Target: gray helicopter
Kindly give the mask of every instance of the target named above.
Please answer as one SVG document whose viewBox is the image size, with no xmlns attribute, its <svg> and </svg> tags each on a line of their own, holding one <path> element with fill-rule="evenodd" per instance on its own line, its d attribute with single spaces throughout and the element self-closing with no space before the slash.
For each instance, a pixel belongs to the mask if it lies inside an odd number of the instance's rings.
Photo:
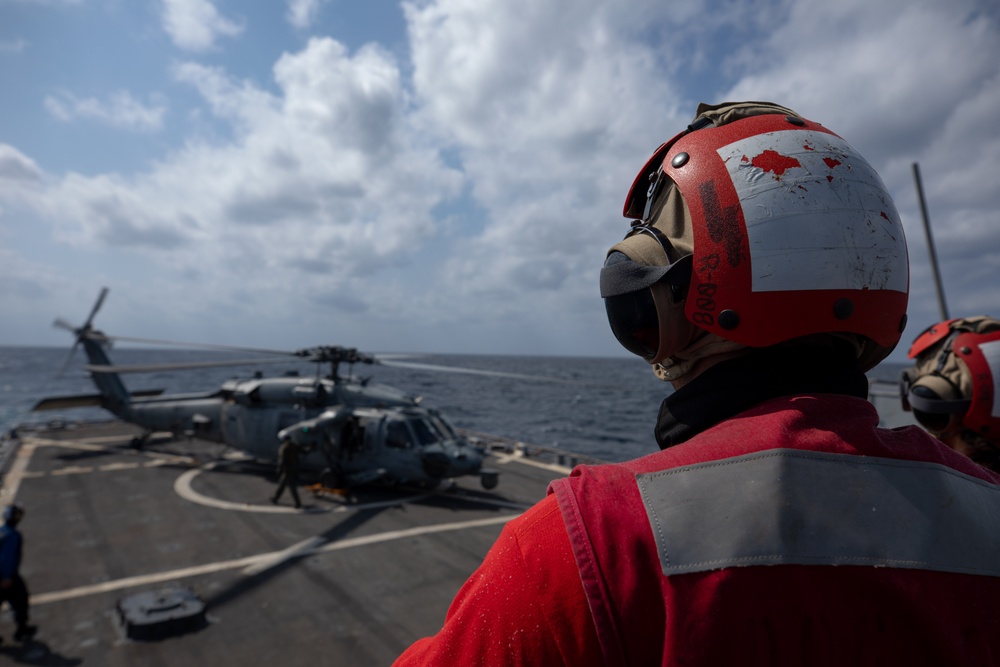
<svg viewBox="0 0 1000 667">
<path fill-rule="evenodd" d="M 107 336 L 91 325 L 109 290 L 104 287 L 83 326 L 75 327 L 57 319 L 55 325 L 73 332 L 75 341 L 63 369 L 81 345 L 90 363 L 86 366 L 100 394 L 42 399 L 33 410 L 47 410 L 99 405 L 122 420 L 140 426 L 145 432 L 134 444 L 140 447 L 152 432 L 164 431 L 225 444 L 263 461 L 275 461 L 281 440 L 289 439 L 301 447 L 300 465 L 303 471 L 317 471 L 324 486 L 356 486 L 375 482 L 414 485 L 436 485 L 446 479 L 477 474 L 484 489 L 494 489 L 500 480 L 498 471 L 483 467 L 486 451 L 458 434 L 441 413 L 396 389 L 337 373 L 341 363 L 385 363 L 352 348 L 325 346 L 290 352 L 221 346 L 202 346 L 211 348 L 276 354 L 309 360 L 330 366 L 329 376 L 311 378 L 292 376 L 225 381 L 218 390 L 206 393 L 162 395 L 162 389 L 129 393 L 119 374 L 274 361 L 262 359 L 166 365 L 113 366 L 105 350 L 111 341 L 176 344 L 169 341 Z"/>
</svg>

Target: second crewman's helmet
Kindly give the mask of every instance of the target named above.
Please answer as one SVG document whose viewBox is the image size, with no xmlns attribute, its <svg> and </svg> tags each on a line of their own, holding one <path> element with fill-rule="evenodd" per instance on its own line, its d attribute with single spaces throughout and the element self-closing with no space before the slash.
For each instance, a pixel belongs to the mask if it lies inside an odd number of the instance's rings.
<svg viewBox="0 0 1000 667">
<path fill-rule="evenodd" d="M 909 357 L 915 360 L 915 366 L 902 372 L 900 384 L 904 410 L 911 410 L 919 423 L 940 438 L 955 435 L 967 430 L 975 433 L 977 437 L 995 445 L 1000 445 L 1000 402 L 997 397 L 1000 386 L 1000 321 L 986 316 L 946 320 L 930 327 L 918 336 L 909 350 Z"/>
</svg>

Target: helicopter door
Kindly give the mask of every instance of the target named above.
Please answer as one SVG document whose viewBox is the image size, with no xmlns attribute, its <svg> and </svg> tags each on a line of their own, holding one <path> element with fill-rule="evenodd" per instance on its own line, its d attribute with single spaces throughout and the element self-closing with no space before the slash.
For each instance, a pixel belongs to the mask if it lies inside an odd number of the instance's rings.
<svg viewBox="0 0 1000 667">
<path fill-rule="evenodd" d="M 404 421 L 389 421 L 387 425 L 386 439 L 385 443 L 387 447 L 400 449 L 412 447 L 413 443 L 411 434 Z"/>
<path fill-rule="evenodd" d="M 293 425 L 303 420 L 303 415 L 298 412 L 292 412 L 284 411 L 280 413 L 278 421 L 278 427 L 275 433 L 279 432 L 284 429 Z"/>
</svg>

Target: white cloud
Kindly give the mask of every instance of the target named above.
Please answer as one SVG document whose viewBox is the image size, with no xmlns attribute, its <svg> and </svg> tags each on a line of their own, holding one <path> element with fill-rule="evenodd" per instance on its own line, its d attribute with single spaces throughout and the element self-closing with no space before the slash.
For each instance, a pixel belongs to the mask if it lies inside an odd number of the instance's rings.
<svg viewBox="0 0 1000 667">
<path fill-rule="evenodd" d="M 464 306 L 492 322 L 510 319 L 510 311 L 566 311 L 578 303 L 588 317 L 601 314 L 596 275 L 606 249 L 621 238 L 628 226 L 618 214 L 628 187 L 645 157 L 675 128 L 686 124 L 693 109 L 660 67 L 677 53 L 651 50 L 636 31 L 640 26 L 624 17 L 637 15 L 652 20 L 667 13 L 654 2 L 637 2 L 626 11 L 597 1 L 584 2 L 476 1 L 444 0 L 432 4 L 405 4 L 413 55 L 415 91 L 421 107 L 419 118 L 457 152 L 472 185 L 472 195 L 486 219 L 465 222 L 471 226 L 446 264 L 449 288 L 468 301 Z"/>
<path fill-rule="evenodd" d="M 119 128 L 141 131 L 154 131 L 162 129 L 166 108 L 161 102 L 146 105 L 132 97 L 127 91 L 119 91 L 112 94 L 106 102 L 91 98 L 79 98 L 68 92 L 62 92 L 57 95 L 48 95 L 44 100 L 44 106 L 48 112 L 61 121 L 69 122 L 79 118 L 94 120 Z"/>
<path fill-rule="evenodd" d="M 15 185 L 29 183 L 39 183 L 42 179 L 42 172 L 34 161 L 10 145 L 0 143 L 0 188 L 6 183 L 10 185 Z"/>
<path fill-rule="evenodd" d="M 376 293 L 387 303 L 406 300 L 389 285 L 364 282 L 379 273 L 410 262 L 414 252 L 435 234 L 434 206 L 458 193 L 460 175 L 444 166 L 436 152 L 415 141 L 405 114 L 406 102 L 397 66 L 389 54 L 371 45 L 352 54 L 332 39 L 313 39 L 301 52 L 283 55 L 274 67 L 277 94 L 233 78 L 221 70 L 189 62 L 176 67 L 177 80 L 192 85 L 215 116 L 232 126 L 234 139 L 227 143 L 190 142 L 142 174 L 86 176 L 69 174 L 34 199 L 34 208 L 55 223 L 58 239 L 80 247 L 127 248 L 200 285 L 208 281 L 224 292 L 243 288 L 257 295 L 281 295 L 286 308 L 309 309 L 300 300 L 340 293 L 340 305 L 350 310 Z M 161 288 L 195 308 L 189 285 L 183 280 Z"/>
<path fill-rule="evenodd" d="M 289 22 L 295 27 L 301 29 L 308 28 L 315 20 L 321 7 L 325 0 L 288 0 L 288 6 L 287 17 Z"/>
<path fill-rule="evenodd" d="M 217 36 L 236 36 L 244 30 L 243 24 L 224 18 L 209 0 L 163 0 L 162 16 L 164 29 L 178 48 L 197 52 L 206 51 L 214 47 Z"/>
</svg>

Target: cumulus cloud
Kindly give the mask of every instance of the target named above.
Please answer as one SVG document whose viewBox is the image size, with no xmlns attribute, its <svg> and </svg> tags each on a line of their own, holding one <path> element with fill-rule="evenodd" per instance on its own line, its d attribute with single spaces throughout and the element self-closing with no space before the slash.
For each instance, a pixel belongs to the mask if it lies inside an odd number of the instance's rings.
<svg viewBox="0 0 1000 667">
<path fill-rule="evenodd" d="M 287 19 L 295 27 L 301 29 L 308 28 L 315 20 L 324 1 L 325 0 L 288 0 Z"/>
<path fill-rule="evenodd" d="M 141 174 L 66 175 L 34 200 L 34 208 L 55 222 L 58 238 L 73 245 L 130 248 L 170 265 L 172 271 L 204 281 L 216 275 L 215 283 L 241 282 L 258 290 L 291 293 L 301 289 L 323 295 L 360 278 L 407 263 L 414 250 L 436 234 L 434 207 L 458 193 L 462 177 L 444 165 L 436 151 L 415 141 L 405 112 L 407 104 L 397 64 L 388 53 L 372 45 L 352 53 L 335 40 L 313 39 L 300 52 L 284 54 L 274 66 L 274 90 L 267 90 L 218 69 L 188 61 L 175 67 L 176 80 L 195 89 L 209 112 L 233 129 L 230 142 L 191 141 Z M 22 178 L 32 175 L 31 162 L 18 153 L 9 151 L 0 161 L 5 170 Z M 349 293 L 323 303 L 355 312 L 358 302 Z"/>
<path fill-rule="evenodd" d="M 601 3 L 443 0 L 421 5 L 405 3 L 414 63 L 414 87 L 421 105 L 420 119 L 456 150 L 472 183 L 472 194 L 488 218 L 482 232 L 462 241 L 447 266 L 451 283 L 470 293 L 493 294 L 497 301 L 545 290 L 594 293 L 592 266 L 600 264 L 604 249 L 624 232 L 624 220 L 616 226 L 615 213 L 639 165 L 636 157 L 650 152 L 663 138 L 661 128 L 679 124 L 689 111 L 680 107 L 681 96 L 668 79 L 657 72 L 663 57 L 640 42 L 631 22 L 622 20 L 620 9 Z M 655 3 L 638 2 L 629 15 L 656 15 Z"/>
<path fill-rule="evenodd" d="M 107 101 L 101 101 L 95 98 L 79 98 L 68 92 L 46 96 L 43 103 L 45 108 L 53 117 L 65 122 L 69 122 L 79 118 L 98 121 L 119 128 L 140 131 L 156 131 L 162 128 L 163 120 L 167 110 L 164 104 L 155 102 L 147 105 L 137 100 L 127 91 L 119 91 L 112 94 Z"/>
<path fill-rule="evenodd" d="M 42 172 L 34 161 L 10 145 L 0 143 L 0 188 L 5 182 L 11 185 L 42 182 Z"/>
<path fill-rule="evenodd" d="M 162 14 L 163 28 L 177 47 L 184 50 L 199 52 L 210 50 L 219 36 L 237 36 L 245 29 L 243 24 L 226 18 L 220 14 L 213 3 L 208 0 L 163 0 Z"/>
</svg>

